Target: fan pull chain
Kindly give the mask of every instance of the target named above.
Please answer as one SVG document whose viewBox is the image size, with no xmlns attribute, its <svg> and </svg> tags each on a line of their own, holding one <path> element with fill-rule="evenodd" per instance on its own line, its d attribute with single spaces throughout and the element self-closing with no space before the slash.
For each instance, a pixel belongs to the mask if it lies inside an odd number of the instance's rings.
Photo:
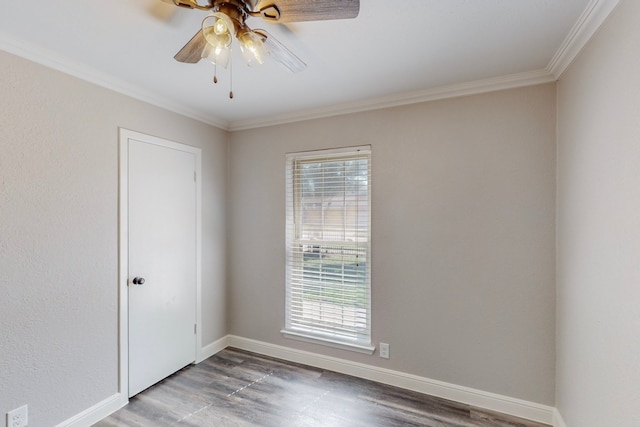
<svg viewBox="0 0 640 427">
<path fill-rule="evenodd" d="M 233 67 L 233 61 L 231 57 L 229 60 L 229 65 L 230 83 L 230 87 L 229 98 L 232 99 L 234 97 L 232 88 L 233 80 L 233 75 L 232 71 Z"/>
<path fill-rule="evenodd" d="M 213 83 L 216 84 L 218 83 L 217 72 L 217 63 L 214 63 L 214 72 Z"/>
</svg>

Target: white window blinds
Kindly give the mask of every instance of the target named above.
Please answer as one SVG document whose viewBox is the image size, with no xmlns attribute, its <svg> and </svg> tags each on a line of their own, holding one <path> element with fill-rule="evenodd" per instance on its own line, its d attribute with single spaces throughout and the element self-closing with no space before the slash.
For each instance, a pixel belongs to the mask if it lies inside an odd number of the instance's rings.
<svg viewBox="0 0 640 427">
<path fill-rule="evenodd" d="M 286 220 L 287 263 L 286 268 L 286 322 L 285 331 L 314 339 L 357 346 L 370 346 L 370 207 L 371 181 L 370 177 L 371 151 L 369 146 L 320 151 L 287 155 Z"/>
</svg>

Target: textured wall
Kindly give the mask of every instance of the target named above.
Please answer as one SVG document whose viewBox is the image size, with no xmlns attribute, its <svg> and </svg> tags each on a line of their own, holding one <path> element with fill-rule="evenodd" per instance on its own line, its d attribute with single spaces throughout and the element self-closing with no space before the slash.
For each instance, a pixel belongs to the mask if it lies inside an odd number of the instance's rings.
<svg viewBox="0 0 640 427">
<path fill-rule="evenodd" d="M 555 85 L 545 85 L 232 133 L 229 148 L 229 329 L 235 335 L 348 359 L 545 404 L 554 405 L 555 214 Z M 391 360 L 284 339 L 279 332 L 284 325 L 285 152 L 362 144 L 373 145 L 372 268 L 373 341 L 391 343 Z"/>
<path fill-rule="evenodd" d="M 38 427 L 54 425 L 79 413 L 117 392 L 117 301 L 118 126 L 203 148 L 203 307 L 203 346 L 226 334 L 225 251 L 226 144 L 228 136 L 226 132 L 137 101 L 7 54 L 0 51 L 2 70 L 0 81 L 0 287 L 0 415 L 23 404 L 29 404 L 29 425 Z"/>
<path fill-rule="evenodd" d="M 561 79 L 558 88 L 558 202 L 557 344 L 557 406 L 568 427 L 640 426 L 640 55 L 640 1 L 623 0 L 591 42 Z"/>
</svg>

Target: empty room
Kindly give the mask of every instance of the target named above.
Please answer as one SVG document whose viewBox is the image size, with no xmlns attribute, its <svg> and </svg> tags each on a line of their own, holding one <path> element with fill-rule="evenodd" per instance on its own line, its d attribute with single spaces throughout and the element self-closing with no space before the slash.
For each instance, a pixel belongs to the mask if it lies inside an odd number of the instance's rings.
<svg viewBox="0 0 640 427">
<path fill-rule="evenodd" d="M 378 0 L 121 0 L 89 2 L 55 0 L 41 3 L 7 2 L 0 17 L 0 427 L 144 426 L 293 426 L 640 427 L 640 0 L 409 0 L 393 2 Z"/>
</svg>

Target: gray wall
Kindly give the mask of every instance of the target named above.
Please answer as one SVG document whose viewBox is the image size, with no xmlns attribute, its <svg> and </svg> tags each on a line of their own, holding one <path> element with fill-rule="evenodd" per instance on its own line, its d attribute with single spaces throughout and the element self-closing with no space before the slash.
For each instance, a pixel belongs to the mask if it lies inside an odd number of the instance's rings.
<svg viewBox="0 0 640 427">
<path fill-rule="evenodd" d="M 2 70 L 0 84 L 0 301 L 0 415 L 23 404 L 29 403 L 29 426 L 54 426 L 118 392 L 117 298 L 118 126 L 139 131 L 202 148 L 203 177 L 203 346 L 226 334 L 226 239 L 225 228 L 227 133 L 220 130 L 129 98 L 0 51 Z"/>
<path fill-rule="evenodd" d="M 329 355 L 549 405 L 554 405 L 555 329 L 555 84 L 538 86 L 232 133 L 229 148 L 229 332 L 234 335 Z M 283 338 L 279 332 L 284 325 L 285 152 L 362 144 L 372 144 L 372 168 L 372 269 L 373 341 L 390 343 L 392 357 L 388 360 Z"/>
<path fill-rule="evenodd" d="M 640 1 L 623 0 L 594 38 L 560 81 L 558 88 L 558 252 L 557 287 L 557 406 L 568 427 L 640 426 L 640 55 Z"/>
<path fill-rule="evenodd" d="M 117 392 L 117 128 L 124 127 L 203 148 L 203 346 L 228 333 L 397 370 L 550 405 L 557 405 L 568 426 L 640 425 L 639 315 L 640 275 L 636 262 L 640 251 L 639 218 L 640 60 L 639 2 L 624 0 L 558 84 L 557 305 L 554 284 L 555 258 L 555 85 L 545 85 L 228 134 L 220 130 L 78 80 L 1 52 L 0 114 L 0 413 L 29 402 L 32 425 L 51 425 L 71 417 Z M 279 333 L 284 321 L 284 153 L 291 151 L 361 144 L 373 145 L 373 340 L 391 343 L 390 360 L 284 339 Z"/>
</svg>

